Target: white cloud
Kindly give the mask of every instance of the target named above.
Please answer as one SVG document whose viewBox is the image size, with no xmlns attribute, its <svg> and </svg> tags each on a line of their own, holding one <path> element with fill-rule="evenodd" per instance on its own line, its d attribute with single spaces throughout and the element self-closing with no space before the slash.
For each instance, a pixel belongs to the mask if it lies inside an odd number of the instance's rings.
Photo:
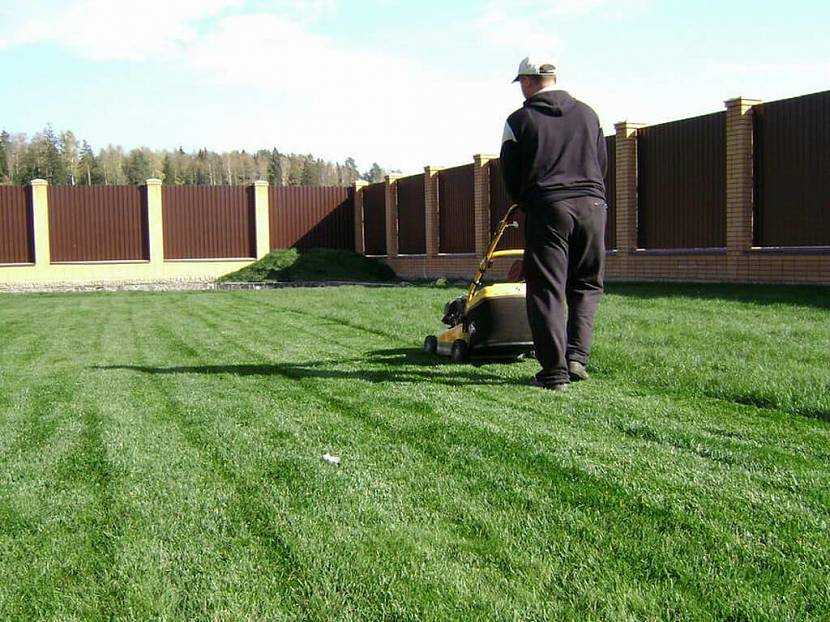
<svg viewBox="0 0 830 622">
<path fill-rule="evenodd" d="M 56 6 L 52 3 L 42 2 L 30 5 L 19 14 L 9 14 L 0 33 L 0 47 L 43 42 L 56 43 L 83 57 L 94 60 L 144 60 L 163 54 L 169 54 L 196 39 L 199 21 L 211 18 L 230 8 L 240 7 L 244 0 L 146 0 L 142 2 L 114 2 L 110 0 L 81 0 Z"/>
</svg>

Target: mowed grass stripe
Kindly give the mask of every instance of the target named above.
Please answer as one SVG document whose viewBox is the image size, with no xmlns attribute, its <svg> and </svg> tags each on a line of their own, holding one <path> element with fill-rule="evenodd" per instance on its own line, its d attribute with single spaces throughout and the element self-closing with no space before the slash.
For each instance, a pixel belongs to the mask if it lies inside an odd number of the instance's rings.
<svg viewBox="0 0 830 622">
<path fill-rule="evenodd" d="M 232 446 L 236 439 L 232 434 L 217 438 L 212 435 L 218 424 L 212 417 L 220 417 L 204 406 L 211 403 L 227 407 L 225 388 L 215 387 L 223 381 L 191 383 L 186 377 L 150 374 L 144 376 L 150 391 L 162 407 L 156 413 L 156 420 L 175 429 L 176 434 L 199 459 L 202 471 L 223 491 L 223 503 L 214 510 L 220 513 L 227 526 L 225 554 L 241 557 L 229 565 L 237 565 L 246 557 L 257 580 L 235 586 L 240 593 L 233 598 L 243 602 L 247 598 L 263 599 L 269 594 L 276 594 L 268 609 L 261 612 L 264 616 L 283 615 L 294 617 L 312 606 L 312 595 L 305 591 L 305 582 L 298 560 L 278 529 L 279 516 L 263 503 L 252 490 L 258 479 L 247 479 L 237 473 L 221 448 L 225 445 Z M 197 361 L 192 341 L 174 337 L 181 327 L 192 326 L 192 305 L 182 306 L 171 317 L 177 318 L 174 323 L 144 323 L 141 328 L 144 343 L 152 345 L 154 355 L 171 353 L 178 361 Z M 192 601 L 213 582 L 222 582 L 226 569 L 215 562 L 203 568 L 207 585 L 194 585 L 188 600 Z M 181 615 L 191 615 L 196 612 L 184 601 L 177 612 Z M 151 363 L 146 350 L 142 350 L 138 363 L 145 365 Z M 231 405 L 234 411 L 244 412 L 244 402 Z M 211 601 L 210 595 L 202 593 L 201 597 Z M 212 339 L 206 333 L 204 339 Z"/>
<path fill-rule="evenodd" d="M 14 564 L 14 555 L 8 557 L 7 585 L 17 587 L 0 600 L 0 610 L 14 616 L 38 617 L 55 615 L 64 610 L 75 610 L 87 615 L 107 615 L 111 608 L 103 595 L 111 589 L 105 577 L 114 560 L 110 536 L 115 522 L 111 520 L 108 475 L 101 439 L 96 402 L 85 402 L 81 394 L 85 385 L 80 361 L 69 361 L 64 352 L 77 351 L 80 344 L 96 352 L 100 341 L 100 331 L 89 334 L 83 329 L 89 325 L 84 311 L 49 326 L 51 332 L 40 341 L 40 356 L 27 363 L 31 375 L 28 386 L 33 395 L 32 399 L 20 401 L 23 426 L 17 437 L 18 443 L 6 454 L 17 459 L 4 467 L 4 472 L 15 480 L 20 472 L 28 475 L 28 486 L 16 486 L 17 495 L 10 495 L 9 500 L 18 514 L 9 524 L 18 528 L 9 535 L 15 539 L 15 553 L 25 541 L 30 558 L 22 565 Z M 10 579 L 22 570 L 16 582 Z M 46 563 L 54 555 L 55 563 Z"/>
</svg>

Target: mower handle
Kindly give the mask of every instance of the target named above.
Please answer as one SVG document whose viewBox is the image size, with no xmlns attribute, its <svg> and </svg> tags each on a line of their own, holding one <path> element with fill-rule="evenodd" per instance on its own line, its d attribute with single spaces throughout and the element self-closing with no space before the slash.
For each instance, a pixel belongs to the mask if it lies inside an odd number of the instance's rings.
<svg viewBox="0 0 830 622">
<path fill-rule="evenodd" d="M 493 258 L 501 257 L 520 256 L 524 251 L 511 250 L 503 251 L 495 251 L 506 229 L 510 227 L 518 228 L 518 222 L 512 222 L 512 217 L 519 208 L 518 204 L 512 204 L 507 211 L 497 227 L 486 250 L 473 279 L 468 288 L 467 297 L 467 303 L 471 300 L 479 286 L 481 286 L 484 275 L 492 263 Z M 519 253 L 519 255 L 513 255 L 509 253 Z"/>
</svg>

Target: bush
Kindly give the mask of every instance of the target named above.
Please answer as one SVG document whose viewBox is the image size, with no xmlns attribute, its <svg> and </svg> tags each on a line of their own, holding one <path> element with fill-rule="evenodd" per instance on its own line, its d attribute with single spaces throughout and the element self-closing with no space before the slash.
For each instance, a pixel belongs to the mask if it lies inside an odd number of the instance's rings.
<svg viewBox="0 0 830 622">
<path fill-rule="evenodd" d="M 314 249 L 303 251 L 293 249 L 275 250 L 256 262 L 240 270 L 221 277 L 219 281 L 246 282 L 279 281 L 363 281 L 380 282 L 397 280 L 395 273 L 390 267 L 381 261 L 363 256 L 351 251 L 332 249 Z"/>
</svg>

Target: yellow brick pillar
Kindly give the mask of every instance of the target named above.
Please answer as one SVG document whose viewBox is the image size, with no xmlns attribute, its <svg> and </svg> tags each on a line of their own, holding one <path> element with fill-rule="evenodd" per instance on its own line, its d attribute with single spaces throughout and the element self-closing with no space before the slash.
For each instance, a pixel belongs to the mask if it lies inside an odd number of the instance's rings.
<svg viewBox="0 0 830 622">
<path fill-rule="evenodd" d="M 439 252 L 439 220 L 438 173 L 441 169 L 438 167 L 428 165 L 424 169 L 424 186 L 426 254 L 428 258 L 434 258 L 438 256 Z"/>
<path fill-rule="evenodd" d="M 31 181 L 32 197 L 34 248 L 36 270 L 47 269 L 51 262 L 50 235 L 48 200 L 48 181 L 41 179 L 35 179 Z"/>
<path fill-rule="evenodd" d="M 149 260 L 155 274 L 162 274 L 164 267 L 164 244 L 163 221 L 162 192 L 162 183 L 160 179 L 151 178 L 146 180 Z"/>
<path fill-rule="evenodd" d="M 733 263 L 732 258 L 744 255 L 752 247 L 753 241 L 754 192 L 753 173 L 753 138 L 752 107 L 761 101 L 740 97 L 725 101 L 726 115 L 726 239 L 729 266 Z"/>
<path fill-rule="evenodd" d="M 256 258 L 260 259 L 270 252 L 270 219 L 268 182 L 263 180 L 254 181 L 253 187 L 254 195 L 255 217 Z"/>
<path fill-rule="evenodd" d="M 627 258 L 638 246 L 637 235 L 637 145 L 636 138 L 637 130 L 645 124 L 625 121 L 615 124 L 616 138 L 616 192 L 615 197 L 616 225 L 616 239 L 618 252 L 624 265 Z"/>
<path fill-rule="evenodd" d="M 490 170 L 489 161 L 497 158 L 498 156 L 479 154 L 473 155 L 474 163 L 474 228 L 475 250 L 477 256 L 482 258 L 486 251 L 490 238 Z"/>
<path fill-rule="evenodd" d="M 386 227 L 386 239 L 387 257 L 396 257 L 398 254 L 398 218 L 397 195 L 397 186 L 396 181 L 399 175 L 387 175 L 385 178 L 385 205 Z"/>
<path fill-rule="evenodd" d="M 368 182 L 361 180 L 356 180 L 354 186 L 354 205 L 355 251 L 361 255 L 365 254 L 364 219 L 364 197 L 363 188 L 368 185 Z"/>
</svg>

